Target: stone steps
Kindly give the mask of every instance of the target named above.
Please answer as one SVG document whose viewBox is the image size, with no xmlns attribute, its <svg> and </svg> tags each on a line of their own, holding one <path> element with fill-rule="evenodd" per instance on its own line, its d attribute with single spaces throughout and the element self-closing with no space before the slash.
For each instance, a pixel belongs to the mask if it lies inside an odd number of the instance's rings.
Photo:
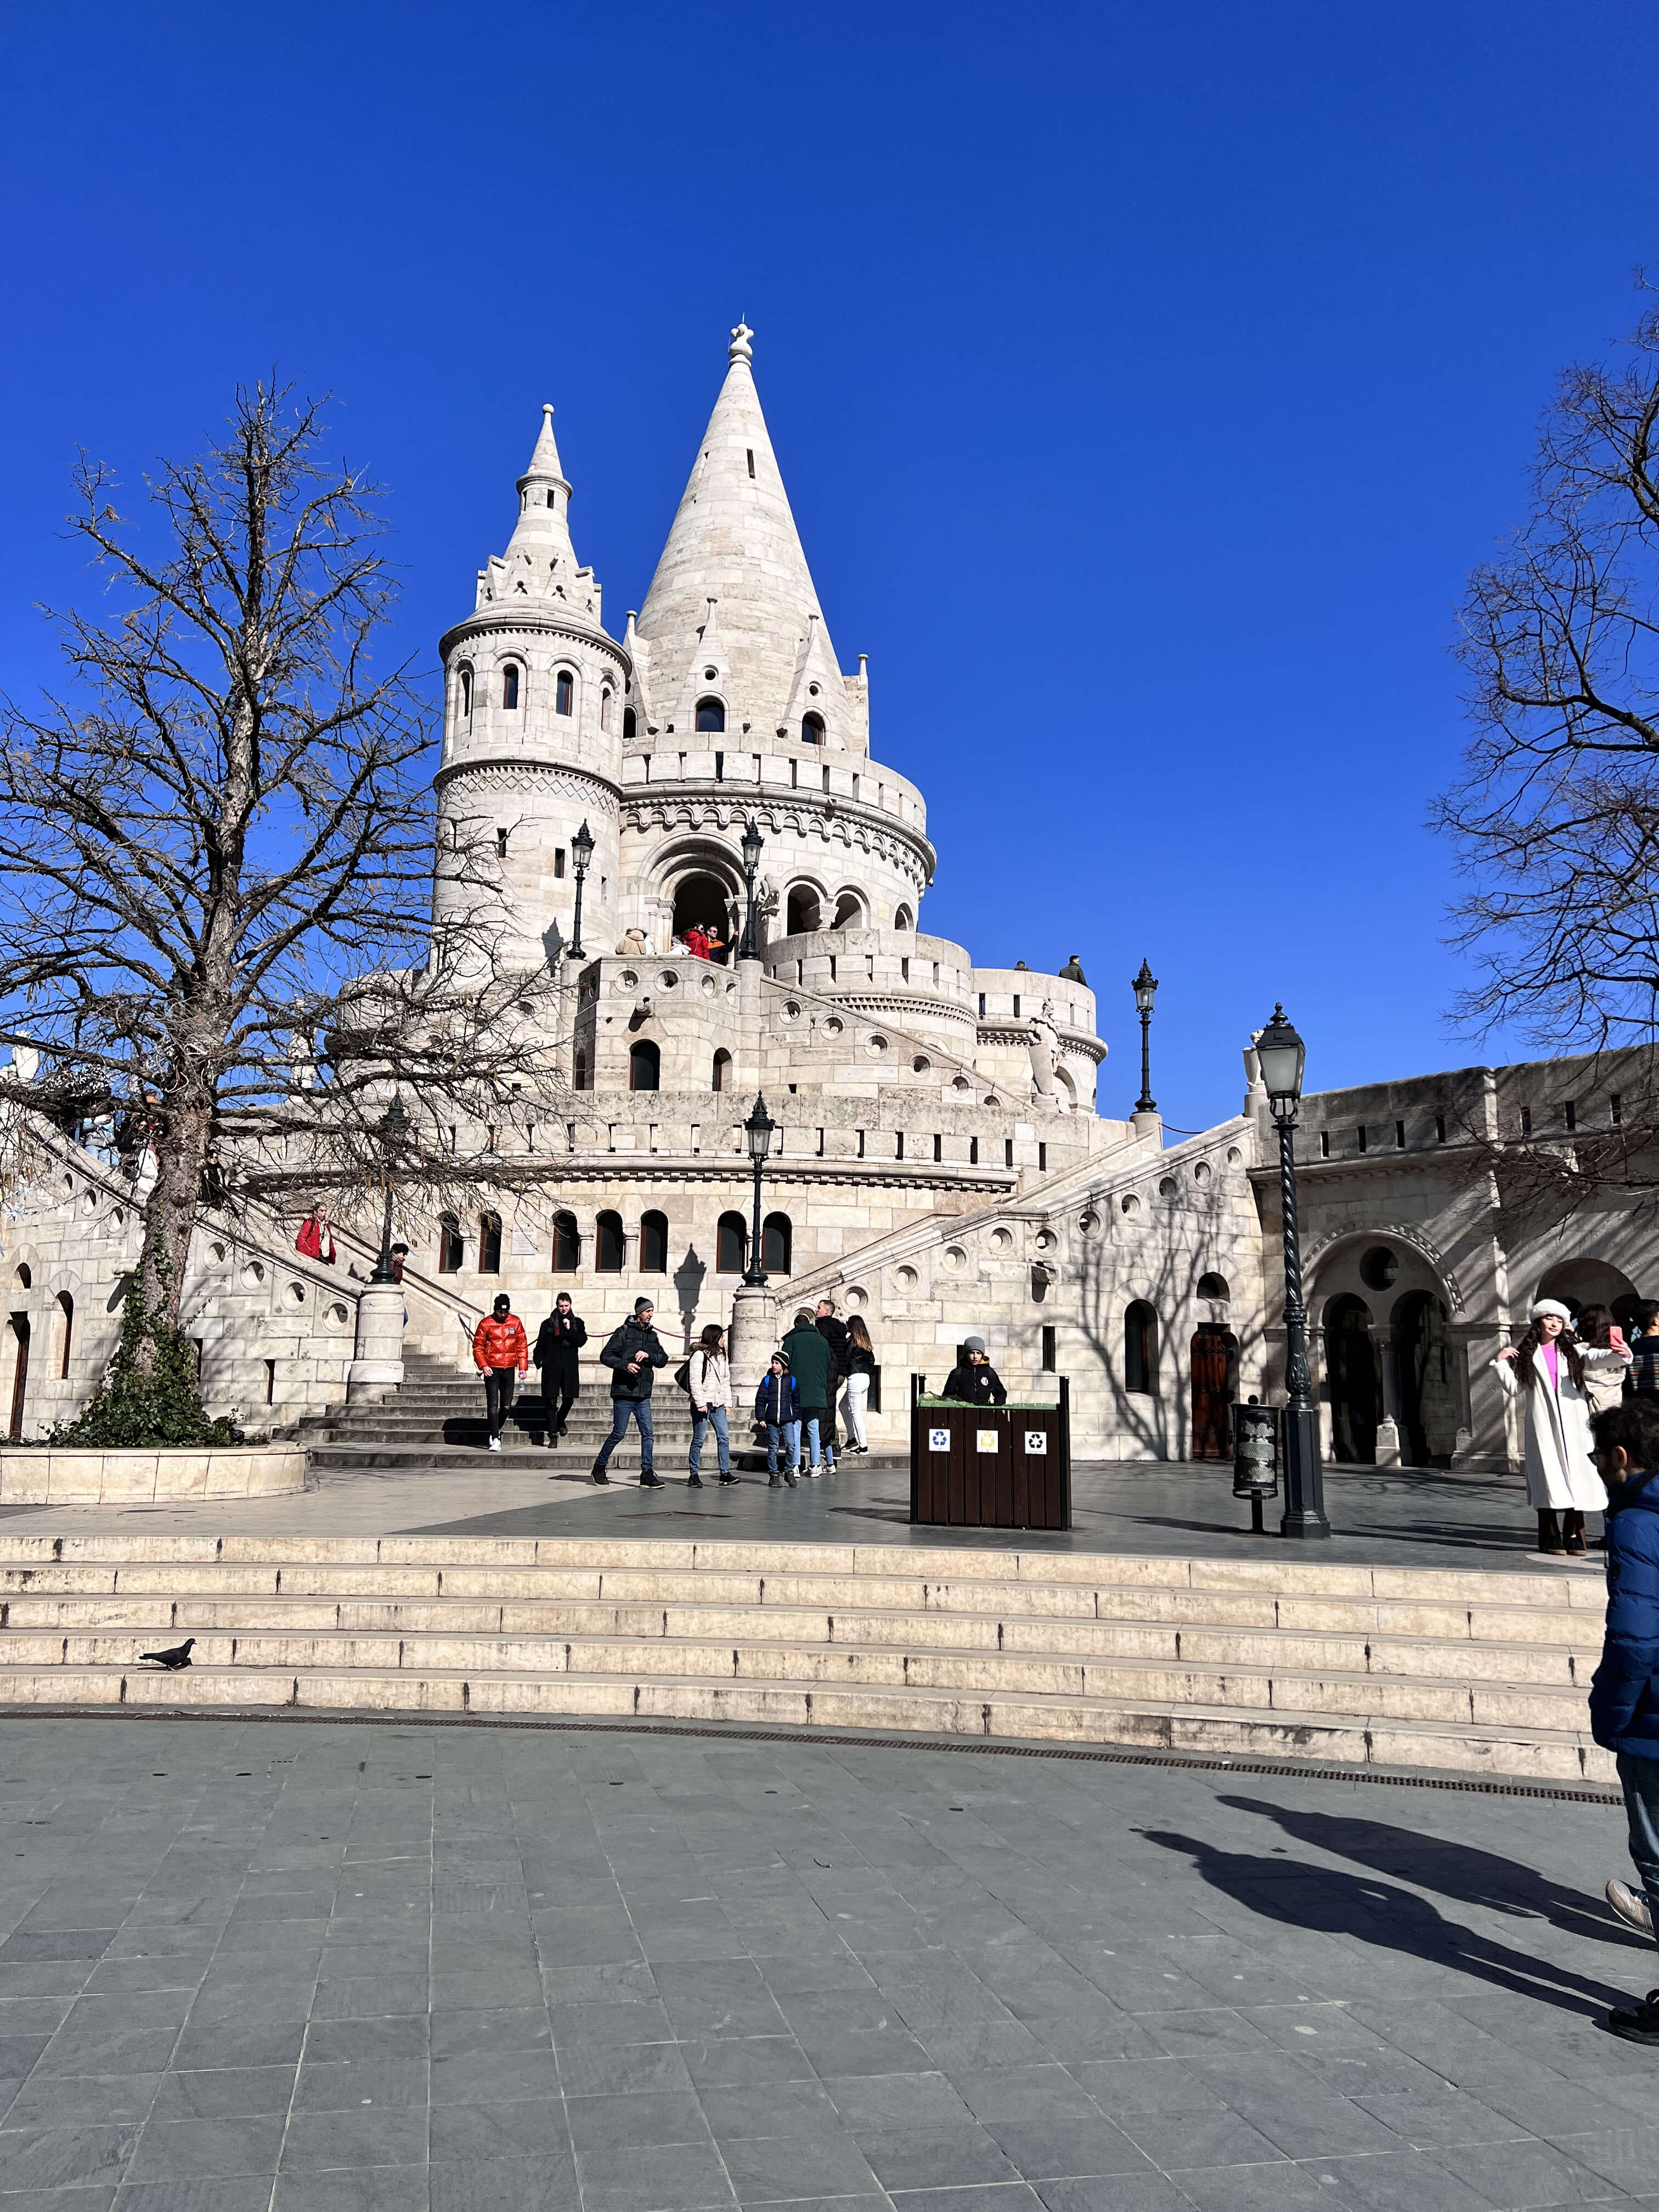
<svg viewBox="0 0 1659 2212">
<path fill-rule="evenodd" d="M 1584 1689 L 1600 1650 L 1600 1577 L 1334 1566 L 1311 1560 L 1148 1560 L 1072 1553 L 963 1552 L 906 1547 L 628 1539 L 0 1537 L 0 1698 L 14 1704 L 215 1705 L 605 1715 L 1133 1743 L 1606 1780 L 1613 1766 L 1585 1733 Z M 192 1668 L 171 1675 L 138 1664 L 139 1652 L 197 1637 Z"/>
</svg>

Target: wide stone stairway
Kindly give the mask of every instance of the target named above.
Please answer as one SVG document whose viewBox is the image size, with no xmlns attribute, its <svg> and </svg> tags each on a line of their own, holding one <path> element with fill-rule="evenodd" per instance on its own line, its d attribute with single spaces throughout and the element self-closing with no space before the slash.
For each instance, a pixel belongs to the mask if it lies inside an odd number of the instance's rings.
<svg viewBox="0 0 1659 2212">
<path fill-rule="evenodd" d="M 1600 1577 L 978 1549 L 640 1538 L 207 1537 L 137 1534 L 0 1536 L 0 1700 L 13 1705 L 260 1708 L 514 1716 L 643 1717 L 704 1723 L 907 1732 L 1461 1770 L 1577 1782 L 1610 1779 L 1613 1765 L 1585 1733 L 1584 1692 L 1600 1647 Z M 191 1668 L 166 1674 L 139 1656 L 195 1638 Z"/>
<path fill-rule="evenodd" d="M 449 1472 L 477 1468 L 487 1446 L 487 1426 L 482 1381 L 427 1354 L 405 1354 L 405 1380 L 397 1394 L 381 1404 L 342 1407 L 301 1423 L 299 1434 L 309 1448 L 313 1466 L 344 1469 Z M 550 1449 L 544 1442 L 548 1424 L 533 1366 L 501 1431 L 502 1456 L 535 1455 L 549 1474 L 586 1474 L 612 1423 L 608 1375 L 584 1373 L 582 1390 L 572 1409 L 566 1434 Z M 656 1375 L 652 1401 L 657 1459 L 683 1473 L 690 1444 L 691 1418 L 689 1397 L 673 1383 L 673 1362 Z M 638 1428 L 633 1425 L 609 1464 L 614 1474 L 638 1474 L 641 1462 Z M 733 1442 L 737 1443 L 740 1424 L 733 1420 Z M 705 1457 L 714 1459 L 712 1437 Z"/>
</svg>

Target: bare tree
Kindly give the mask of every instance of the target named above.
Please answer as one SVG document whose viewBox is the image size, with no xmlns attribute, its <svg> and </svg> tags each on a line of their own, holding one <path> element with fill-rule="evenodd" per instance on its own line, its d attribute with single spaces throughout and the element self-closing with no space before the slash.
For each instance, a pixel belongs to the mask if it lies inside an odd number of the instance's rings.
<svg viewBox="0 0 1659 2212">
<path fill-rule="evenodd" d="M 1483 980 L 1463 997 L 1460 1012 L 1477 1030 L 1512 1024 L 1549 1050 L 1594 1050 L 1654 1042 L 1659 975 L 1659 309 L 1650 309 L 1613 362 L 1569 368 L 1541 427 L 1529 515 L 1498 560 L 1474 571 L 1462 610 L 1461 656 L 1474 679 L 1468 703 L 1478 731 L 1462 780 L 1437 805 L 1436 821 L 1455 842 L 1468 890 L 1455 910 L 1459 942 L 1476 957 Z"/>
<path fill-rule="evenodd" d="M 39 1111 L 66 1129 L 108 1116 L 128 1157 L 154 1156 L 137 1285 L 140 1310 L 175 1334 L 187 1246 L 210 1145 L 225 1144 L 240 1191 L 270 1198 L 362 1187 L 383 1165 L 374 1126 L 395 1084 L 414 1123 L 397 1170 L 407 1189 L 442 1191 L 463 1173 L 452 1129 L 508 1119 L 562 1091 L 553 1047 L 555 987 L 547 965 L 514 956 L 493 846 L 452 834 L 440 854 L 425 756 L 431 721 L 406 665 L 377 664 L 395 595 L 376 487 L 349 467 L 324 462 L 322 408 L 264 384 L 239 394 L 225 434 L 195 460 L 161 463 L 148 482 L 148 529 L 118 514 L 110 470 L 82 458 L 71 527 L 89 547 L 119 611 L 101 625 L 76 612 L 57 617 L 73 684 L 32 714 L 8 703 L 0 731 L 0 930 L 9 951 L 0 988 L 0 1037 L 15 1048 L 0 1108 Z"/>
</svg>

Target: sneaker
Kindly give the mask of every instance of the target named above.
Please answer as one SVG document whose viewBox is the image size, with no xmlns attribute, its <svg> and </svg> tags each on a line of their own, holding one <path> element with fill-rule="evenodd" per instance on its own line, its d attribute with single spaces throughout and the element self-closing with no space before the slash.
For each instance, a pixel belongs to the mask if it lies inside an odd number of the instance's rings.
<svg viewBox="0 0 1659 2212">
<path fill-rule="evenodd" d="M 701 1489 L 704 1486 L 699 1474 L 693 1474 L 689 1476 L 688 1487 Z"/>
<path fill-rule="evenodd" d="M 1644 1894 L 1616 1880 L 1607 1881 L 1605 1893 L 1607 1903 L 1616 1916 L 1633 1929 L 1650 1936 L 1654 1933 L 1650 1906 Z"/>
<path fill-rule="evenodd" d="M 783 1479 L 787 1486 L 793 1488 L 798 1486 L 798 1477 L 794 1473 L 786 1474 Z"/>
<path fill-rule="evenodd" d="M 820 1467 L 817 1464 L 811 1464 L 799 1470 L 803 1479 L 817 1479 L 820 1474 Z"/>
<path fill-rule="evenodd" d="M 734 1486 L 739 1483 L 740 1478 L 734 1474 L 728 1473 L 719 1475 L 720 1485 L 726 1486 Z"/>
<path fill-rule="evenodd" d="M 651 1469 L 642 1470 L 640 1480 L 640 1487 L 665 1487 L 660 1479 L 656 1477 Z"/>
<path fill-rule="evenodd" d="M 1659 1990 L 1650 1990 L 1638 2004 L 1613 2008 L 1606 2016 L 1605 2025 L 1608 2031 L 1627 2040 L 1650 2045 L 1659 2046 Z"/>
<path fill-rule="evenodd" d="M 608 1474 L 602 1468 L 597 1468 L 592 1470 L 591 1479 L 595 1485 L 608 1486 L 609 1482 Z"/>
<path fill-rule="evenodd" d="M 783 1486 L 783 1479 L 778 1473 L 774 1473 L 769 1475 L 768 1486 L 775 1488 Z"/>
<path fill-rule="evenodd" d="M 492 1453 L 500 1453 L 501 1447 L 500 1438 L 496 1437 L 491 1437 L 488 1441 L 488 1450 Z"/>
</svg>

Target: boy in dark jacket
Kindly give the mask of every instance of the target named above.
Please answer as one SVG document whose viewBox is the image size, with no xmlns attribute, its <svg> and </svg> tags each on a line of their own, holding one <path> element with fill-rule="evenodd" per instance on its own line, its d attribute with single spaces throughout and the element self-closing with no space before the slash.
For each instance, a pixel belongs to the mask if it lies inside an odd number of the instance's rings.
<svg viewBox="0 0 1659 2212">
<path fill-rule="evenodd" d="M 612 1371 L 613 1429 L 598 1454 L 592 1474 L 596 1484 L 608 1484 L 607 1467 L 611 1455 L 624 1437 L 630 1417 L 637 1419 L 641 1441 L 641 1487 L 663 1487 L 653 1469 L 653 1429 L 650 1400 L 655 1369 L 667 1365 L 668 1355 L 653 1326 L 653 1304 L 643 1296 L 636 1300 L 633 1316 L 613 1333 L 600 1353 L 601 1364 Z"/>
<path fill-rule="evenodd" d="M 773 1354 L 769 1370 L 758 1386 L 755 1403 L 755 1419 L 765 1426 L 768 1440 L 769 1486 L 780 1486 L 778 1455 L 781 1440 L 787 1457 L 781 1480 L 790 1487 L 796 1486 L 799 1453 L 799 1402 L 798 1387 L 781 1352 Z"/>
<path fill-rule="evenodd" d="M 578 1352 L 586 1345 L 587 1334 L 583 1321 L 574 1315 L 571 1294 L 562 1291 L 557 1295 L 554 1312 L 541 1324 L 532 1356 L 541 1376 L 547 1443 L 551 1445 L 565 1431 L 570 1410 L 580 1392 Z"/>
<path fill-rule="evenodd" d="M 1630 1850 L 1645 1892 L 1650 1932 L 1659 1910 L 1659 1401 L 1634 1395 L 1594 1419 L 1595 1460 L 1611 1495 L 1605 1520 L 1608 1601 L 1603 1653 L 1589 1694 L 1591 1729 L 1596 1743 L 1615 1753 L 1629 1824 Z M 1605 2025 L 1624 2039 L 1659 2047 L 1659 1988 L 1637 2005 L 1611 2010 Z"/>
<path fill-rule="evenodd" d="M 984 1340 L 973 1335 L 963 1341 L 963 1360 L 952 1370 L 945 1384 L 941 1396 L 976 1405 L 1004 1405 L 1007 1393 L 994 1367 L 989 1363 Z"/>
<path fill-rule="evenodd" d="M 798 1388 L 799 1417 L 805 1431 L 810 1461 L 803 1471 L 810 1477 L 817 1477 L 822 1470 L 834 1474 L 835 1464 L 830 1411 L 835 1365 L 830 1346 L 817 1328 L 812 1313 L 804 1309 L 796 1313 L 793 1327 L 783 1340 L 782 1349 Z"/>
</svg>

